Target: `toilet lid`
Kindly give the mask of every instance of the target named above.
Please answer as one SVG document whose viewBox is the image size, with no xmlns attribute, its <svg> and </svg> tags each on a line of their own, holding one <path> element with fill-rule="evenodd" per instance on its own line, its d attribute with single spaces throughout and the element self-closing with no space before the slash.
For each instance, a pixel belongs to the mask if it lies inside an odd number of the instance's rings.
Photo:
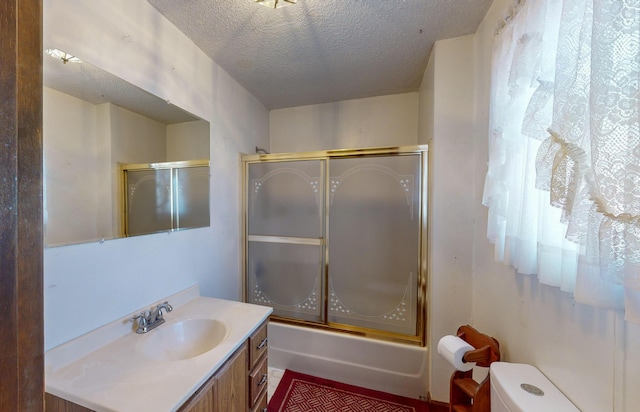
<svg viewBox="0 0 640 412">
<path fill-rule="evenodd" d="M 578 408 L 550 381 L 533 365 L 502 362 L 493 362 L 490 367 L 490 381 L 495 390 L 506 404 L 510 411 L 521 411 L 525 412 L 534 411 L 579 412 Z"/>
</svg>

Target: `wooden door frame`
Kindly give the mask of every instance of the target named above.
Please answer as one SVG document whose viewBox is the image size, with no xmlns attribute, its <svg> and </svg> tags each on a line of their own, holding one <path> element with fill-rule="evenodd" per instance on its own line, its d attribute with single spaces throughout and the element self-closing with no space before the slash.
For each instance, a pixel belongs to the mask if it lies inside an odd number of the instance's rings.
<svg viewBox="0 0 640 412">
<path fill-rule="evenodd" d="M 42 0 L 5 0 L 0 3 L 0 336 L 2 343 L 0 354 L 0 411 L 43 411 L 44 369 L 43 287 L 42 156 Z"/>
</svg>

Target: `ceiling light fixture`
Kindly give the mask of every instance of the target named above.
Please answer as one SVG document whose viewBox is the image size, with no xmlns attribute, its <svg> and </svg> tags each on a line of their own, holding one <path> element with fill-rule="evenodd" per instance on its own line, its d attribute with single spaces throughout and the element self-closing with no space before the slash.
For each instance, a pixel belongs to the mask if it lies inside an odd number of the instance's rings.
<svg viewBox="0 0 640 412">
<path fill-rule="evenodd" d="M 258 4 L 260 4 L 274 9 L 283 7 L 289 5 L 296 4 L 298 0 L 253 0 Z"/>
<path fill-rule="evenodd" d="M 82 60 L 74 56 L 62 51 L 58 49 L 46 49 L 45 52 L 49 55 L 55 58 L 60 59 L 61 59 L 64 64 L 69 63 L 67 62 L 78 63 L 82 63 Z"/>
</svg>

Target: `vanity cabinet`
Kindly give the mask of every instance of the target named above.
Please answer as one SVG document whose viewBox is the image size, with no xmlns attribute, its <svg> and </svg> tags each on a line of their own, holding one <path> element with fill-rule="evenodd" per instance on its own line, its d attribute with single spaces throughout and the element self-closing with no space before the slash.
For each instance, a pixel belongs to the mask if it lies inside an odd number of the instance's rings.
<svg viewBox="0 0 640 412">
<path fill-rule="evenodd" d="M 201 387 L 179 410 L 179 412 L 239 412 L 245 410 L 252 412 L 267 412 L 267 382 L 268 376 L 267 351 L 268 347 L 267 330 L 267 320 L 250 336 L 246 343 L 240 348 L 235 353 L 222 367 L 219 371 L 206 382 Z"/>
<path fill-rule="evenodd" d="M 248 403 L 247 369 L 248 359 L 247 343 L 245 342 L 217 372 L 211 377 L 179 408 L 177 412 L 239 412 L 245 410 Z M 94 412 L 94 411 L 66 400 L 47 393 L 45 398 L 46 412 Z"/>
<path fill-rule="evenodd" d="M 84 407 L 62 398 L 56 396 L 49 393 L 45 393 L 45 412 L 96 412 L 92 410 Z"/>
<path fill-rule="evenodd" d="M 177 412 L 267 412 L 267 379 L 268 375 L 267 364 L 267 326 L 268 320 L 265 320 L 248 338 L 208 380 L 179 408 Z M 92 412 L 92 410 L 46 392 L 45 401 L 45 412 Z"/>
<path fill-rule="evenodd" d="M 235 352 L 216 374 L 209 378 L 191 398 L 183 404 L 179 411 L 190 412 L 223 412 L 247 410 L 251 412 L 267 412 L 267 380 L 268 376 L 267 351 L 268 347 L 267 330 L 267 321 L 264 321 L 256 330 L 242 347 Z"/>
<path fill-rule="evenodd" d="M 268 321 L 265 321 L 262 325 L 258 327 L 248 340 L 249 346 L 249 410 L 252 412 L 266 412 L 267 404 L 268 371 L 267 352 L 268 347 L 267 326 Z"/>
<path fill-rule="evenodd" d="M 247 380 L 246 376 L 248 355 L 247 352 L 247 345 L 245 342 L 213 376 L 198 389 L 198 391 L 177 410 L 180 412 L 189 412 L 240 411 L 244 410 L 247 403 Z"/>
</svg>

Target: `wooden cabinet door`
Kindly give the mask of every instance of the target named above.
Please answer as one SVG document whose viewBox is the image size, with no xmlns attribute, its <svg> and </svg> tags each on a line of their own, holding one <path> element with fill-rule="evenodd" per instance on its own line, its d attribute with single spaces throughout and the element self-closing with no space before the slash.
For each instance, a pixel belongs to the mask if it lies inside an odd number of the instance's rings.
<svg viewBox="0 0 640 412">
<path fill-rule="evenodd" d="M 248 410 L 248 389 L 247 374 L 248 364 L 247 345 L 245 343 L 222 368 L 216 375 L 215 390 L 215 397 L 216 411 L 223 412 L 239 412 Z"/>
<path fill-rule="evenodd" d="M 216 411 L 215 406 L 215 385 L 216 377 L 214 376 L 203 384 L 193 396 L 178 409 L 179 412 L 212 412 Z"/>
<path fill-rule="evenodd" d="M 178 412 L 239 412 L 246 411 L 248 402 L 247 365 L 248 360 L 246 343 L 241 348 L 237 350 L 227 362 L 206 382 L 202 386 L 188 401 L 179 408 Z"/>
</svg>

